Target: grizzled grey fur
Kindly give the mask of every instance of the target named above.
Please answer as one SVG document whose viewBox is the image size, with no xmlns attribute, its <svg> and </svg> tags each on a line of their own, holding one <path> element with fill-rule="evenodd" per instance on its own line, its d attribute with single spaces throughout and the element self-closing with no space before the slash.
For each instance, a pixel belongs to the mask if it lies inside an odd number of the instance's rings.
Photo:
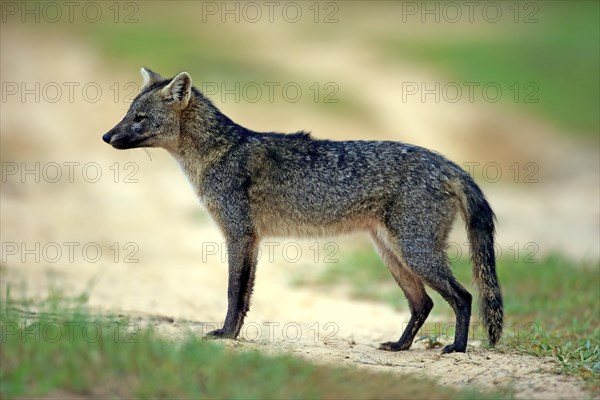
<svg viewBox="0 0 600 400">
<path fill-rule="evenodd" d="M 395 351 L 408 349 L 434 304 L 424 289 L 426 285 L 439 292 L 456 313 L 456 341 L 443 349 L 443 353 L 466 352 L 472 297 L 454 278 L 445 253 L 448 235 L 457 212 L 461 214 L 466 224 L 471 247 L 474 279 L 480 291 L 480 312 L 491 346 L 501 338 L 503 319 L 502 296 L 495 269 L 494 240 L 494 215 L 481 190 L 465 171 L 439 154 L 417 146 L 391 141 L 340 141 L 318 140 L 303 132 L 288 134 L 254 132 L 235 123 L 223 114 L 192 85 L 190 76 L 184 72 L 171 79 L 166 79 L 143 68 L 144 86 L 122 121 L 102 138 L 118 150 L 141 147 L 163 147 L 175 157 L 227 240 L 229 260 L 228 308 L 223 328 L 210 333 L 213 337 L 236 338 L 249 308 L 257 261 L 257 249 L 261 239 L 267 237 L 312 236 L 332 235 L 364 230 L 370 234 L 387 267 L 407 297 L 412 316 L 407 327 L 398 341 L 383 343 L 381 349 Z"/>
</svg>

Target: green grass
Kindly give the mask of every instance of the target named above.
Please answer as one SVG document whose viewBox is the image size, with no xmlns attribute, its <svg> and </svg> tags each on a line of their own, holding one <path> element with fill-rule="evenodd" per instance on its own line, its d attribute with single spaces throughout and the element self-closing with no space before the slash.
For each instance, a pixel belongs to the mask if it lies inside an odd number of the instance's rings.
<svg viewBox="0 0 600 400">
<path fill-rule="evenodd" d="M 506 351 L 516 351 L 537 355 L 549 355 L 554 357 L 566 373 L 579 375 L 587 379 L 597 389 L 600 376 L 600 297 L 598 293 L 600 285 L 600 266 L 596 263 L 577 264 L 559 255 L 551 255 L 536 262 L 516 261 L 508 257 L 499 260 L 497 269 L 503 292 L 505 304 L 505 332 L 499 348 Z M 300 284 L 331 286 L 342 284 L 349 289 L 353 297 L 384 302 L 400 309 L 408 310 L 408 304 L 403 294 L 373 249 L 364 248 L 356 251 L 353 255 L 337 264 L 331 264 L 319 275 L 295 280 Z M 471 283 L 471 264 L 463 257 L 453 265 L 455 276 L 476 298 L 476 290 Z M 432 315 L 445 316 L 452 322 L 453 316 L 451 308 L 437 293 L 427 290 L 435 303 Z"/>
<path fill-rule="evenodd" d="M 400 376 L 387 373 L 372 373 L 350 368 L 318 366 L 291 355 L 267 356 L 257 351 L 228 348 L 213 342 L 207 342 L 191 334 L 182 342 L 170 342 L 154 333 L 150 327 L 133 331 L 127 325 L 128 320 L 91 315 L 85 306 L 85 296 L 75 299 L 67 299 L 57 291 L 43 303 L 11 300 L 8 288 L 7 299 L 0 306 L 0 397 L 5 398 L 39 396 L 56 397 L 75 396 L 113 398 L 316 398 L 401 398 L 460 399 L 501 398 L 507 395 L 482 394 L 472 390 L 459 390 L 439 386 L 432 381 L 410 376 Z M 42 308 L 32 313 L 31 307 Z"/>
<path fill-rule="evenodd" d="M 600 35 L 598 21 L 599 3 L 595 1 L 582 1 L 566 2 L 547 1 L 537 2 L 539 9 L 535 16 L 539 22 L 529 24 L 499 23 L 495 26 L 487 24 L 482 32 L 469 35 L 448 35 L 448 39 L 440 40 L 440 36 L 381 38 L 381 49 L 384 54 L 404 58 L 409 57 L 446 68 L 454 78 L 464 82 L 497 82 L 503 90 L 501 100 L 520 106 L 560 125 L 568 132 L 578 134 L 597 135 L 600 130 L 598 111 L 600 107 L 600 77 L 598 73 L 600 66 Z M 518 94 L 511 87 L 516 81 L 520 89 Z M 538 100 L 534 103 L 523 102 L 529 94 L 529 100 Z M 528 82 L 532 82 L 537 86 L 525 87 Z M 449 32 L 454 26 L 450 23 Z M 511 11 L 505 7 L 505 13 Z M 490 35 L 488 29 L 493 29 Z"/>
</svg>

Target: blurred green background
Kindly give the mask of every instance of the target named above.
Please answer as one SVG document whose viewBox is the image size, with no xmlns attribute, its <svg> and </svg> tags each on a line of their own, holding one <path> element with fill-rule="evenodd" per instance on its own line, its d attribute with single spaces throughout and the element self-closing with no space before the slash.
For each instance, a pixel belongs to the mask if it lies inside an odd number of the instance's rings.
<svg viewBox="0 0 600 400">
<path fill-rule="evenodd" d="M 280 57 L 292 64 L 307 56 L 293 50 L 300 43 L 334 49 L 349 42 L 372 57 L 399 64 L 414 62 L 440 69 L 449 80 L 484 83 L 495 82 L 511 95 L 502 96 L 503 100 L 560 126 L 562 133 L 576 135 L 597 135 L 599 130 L 599 40 L 598 27 L 599 3 L 594 1 L 511 2 L 477 2 L 472 4 L 435 2 L 354 2 L 276 3 L 272 4 L 233 2 L 128 2 L 100 8 L 104 14 L 96 23 L 90 23 L 83 17 L 94 12 L 74 12 L 74 23 L 66 23 L 66 15 L 56 24 L 43 24 L 53 19 L 49 10 L 36 29 L 62 29 L 87 43 L 121 68 L 142 65 L 170 74 L 185 69 L 202 80 L 240 82 L 298 81 L 298 76 L 260 55 L 268 47 L 276 47 Z M 360 107 L 360 100 L 342 91 L 338 97 L 343 106 Z M 530 81 L 534 86 L 517 90 L 513 85 L 522 86 Z M 335 80 L 335 67 L 328 77 Z M 9 22 L 18 16 L 8 15 Z"/>
</svg>

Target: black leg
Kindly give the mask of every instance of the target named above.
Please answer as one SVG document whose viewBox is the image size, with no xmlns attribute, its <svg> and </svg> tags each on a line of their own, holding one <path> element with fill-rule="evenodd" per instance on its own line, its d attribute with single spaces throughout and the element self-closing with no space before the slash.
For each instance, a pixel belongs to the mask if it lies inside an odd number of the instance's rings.
<svg viewBox="0 0 600 400">
<path fill-rule="evenodd" d="M 251 296 L 255 278 L 257 241 L 252 235 L 241 238 L 228 241 L 229 280 L 228 281 L 228 307 L 223 328 L 213 331 L 208 334 L 209 337 L 223 338 L 236 338 L 243 324 L 244 319 L 249 309 Z"/>
</svg>

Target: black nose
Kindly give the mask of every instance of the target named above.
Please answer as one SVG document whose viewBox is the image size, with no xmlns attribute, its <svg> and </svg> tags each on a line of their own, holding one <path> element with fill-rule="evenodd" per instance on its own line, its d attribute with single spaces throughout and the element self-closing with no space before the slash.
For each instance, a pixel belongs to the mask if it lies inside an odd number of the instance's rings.
<svg viewBox="0 0 600 400">
<path fill-rule="evenodd" d="M 111 143 L 110 142 L 112 135 L 110 132 L 105 134 L 102 137 L 103 141 L 107 143 Z"/>
</svg>

